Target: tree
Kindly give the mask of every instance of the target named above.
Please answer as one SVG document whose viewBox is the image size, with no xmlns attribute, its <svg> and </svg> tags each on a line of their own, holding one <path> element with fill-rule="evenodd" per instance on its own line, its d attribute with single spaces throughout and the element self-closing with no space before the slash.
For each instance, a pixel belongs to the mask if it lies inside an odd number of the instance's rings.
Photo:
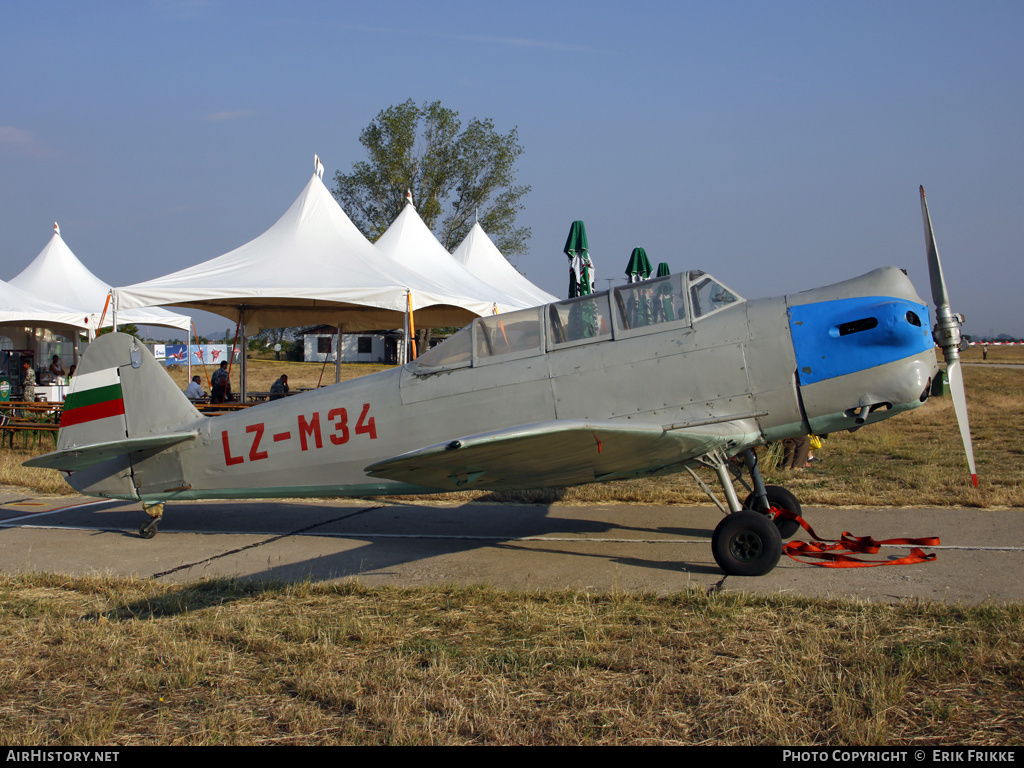
<svg viewBox="0 0 1024 768">
<path fill-rule="evenodd" d="M 118 324 L 118 332 L 123 333 L 137 337 L 140 337 L 140 332 L 138 328 L 135 324 L 130 323 L 126 324 Z M 97 337 L 108 333 L 112 332 L 112 326 L 108 326 L 101 329 L 96 332 Z"/>
<path fill-rule="evenodd" d="M 297 337 L 296 328 L 263 328 L 259 334 L 249 339 L 248 344 L 248 350 L 264 353 L 274 349 L 275 345 L 280 344 L 282 351 L 287 351 L 292 342 L 288 341 L 289 336 L 293 339 Z M 276 359 L 280 360 L 280 353 L 277 353 Z"/>
<path fill-rule="evenodd" d="M 479 216 L 480 225 L 495 238 L 498 249 L 507 255 L 524 253 L 531 229 L 516 226 L 515 217 L 524 207 L 521 201 L 531 188 L 515 184 L 515 162 L 523 150 L 515 126 L 505 136 L 495 131 L 493 121 L 473 118 L 463 130 L 457 113 L 435 101 L 420 107 L 412 99 L 381 111 L 359 136 L 370 159 L 354 163 L 351 174 L 336 172 L 334 194 L 355 225 L 371 240 L 376 240 L 402 211 L 409 189 L 420 216 L 448 251 L 455 250 Z"/>
</svg>

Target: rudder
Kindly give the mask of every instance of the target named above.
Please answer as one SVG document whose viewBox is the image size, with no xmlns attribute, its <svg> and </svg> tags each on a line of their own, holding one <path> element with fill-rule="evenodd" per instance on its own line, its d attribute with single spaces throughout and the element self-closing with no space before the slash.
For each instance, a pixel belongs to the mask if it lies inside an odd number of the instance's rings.
<svg viewBox="0 0 1024 768">
<path fill-rule="evenodd" d="M 90 445 L 142 438 L 191 428 L 202 416 L 178 388 L 144 345 L 132 336 L 120 333 L 111 333 L 101 337 L 91 344 L 82 359 L 79 371 L 73 379 L 61 418 L 58 451 Z"/>
</svg>

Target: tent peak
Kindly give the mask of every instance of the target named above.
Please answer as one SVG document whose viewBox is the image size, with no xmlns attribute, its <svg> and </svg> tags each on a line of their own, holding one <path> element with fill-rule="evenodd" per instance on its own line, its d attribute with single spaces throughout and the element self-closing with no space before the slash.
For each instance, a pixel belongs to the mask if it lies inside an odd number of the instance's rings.
<svg viewBox="0 0 1024 768">
<path fill-rule="evenodd" d="M 53 226 L 54 232 L 55 234 L 59 236 L 60 235 L 60 231 L 58 223 L 55 221 Z"/>
<path fill-rule="evenodd" d="M 323 175 L 324 171 L 324 167 L 317 154 L 314 152 L 314 171 L 318 178 L 322 180 Z"/>
</svg>

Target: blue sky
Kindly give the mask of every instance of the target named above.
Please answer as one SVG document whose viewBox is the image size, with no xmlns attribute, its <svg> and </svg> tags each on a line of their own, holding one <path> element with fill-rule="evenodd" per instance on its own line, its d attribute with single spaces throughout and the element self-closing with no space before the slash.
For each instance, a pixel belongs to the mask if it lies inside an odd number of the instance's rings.
<svg viewBox="0 0 1024 768">
<path fill-rule="evenodd" d="M 382 3 L 155 0 L 151 2 L 38 2 L 0 5 L 0 279 L 11 279 L 40 251 L 58 220 L 66 243 L 95 274 L 116 286 L 146 280 L 217 256 L 259 235 L 283 213 L 309 179 L 315 151 L 331 176 L 364 157 L 358 133 L 382 108 L 407 100 L 439 101 L 468 117 L 490 117 L 502 133 L 517 125 L 523 147 L 518 179 L 532 188 L 518 222 L 533 229 L 528 253 L 514 262 L 532 281 L 558 296 L 567 290 L 567 259 L 560 251 L 572 220 L 585 220 L 601 287 L 622 275 L 632 247 L 644 246 L 653 262 L 707 270 L 747 298 L 799 291 L 892 264 L 906 268 L 926 300 L 928 285 L 917 187 L 926 186 L 954 310 L 967 315 L 967 333 L 1024 335 L 1021 186 L 1024 164 L 1024 4 L 1017 2 L 652 2 Z M 199 326 L 204 333 L 222 330 L 228 322 L 207 317 Z"/>
</svg>

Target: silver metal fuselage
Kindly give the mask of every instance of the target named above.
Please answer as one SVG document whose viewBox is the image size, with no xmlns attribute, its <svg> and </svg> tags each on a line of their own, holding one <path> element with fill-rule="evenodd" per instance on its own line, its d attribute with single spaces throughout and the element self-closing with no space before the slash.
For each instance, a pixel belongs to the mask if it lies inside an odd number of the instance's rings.
<svg viewBox="0 0 1024 768">
<path fill-rule="evenodd" d="M 678 321 L 632 329 L 615 310 L 607 337 L 559 346 L 553 343 L 548 308 L 539 309 L 541 338 L 537 347 L 501 360 L 481 357 L 475 340 L 472 358 L 457 366 L 426 367 L 417 363 L 213 418 L 198 417 L 190 427 L 198 432 L 195 439 L 159 451 L 141 451 L 68 476 L 72 487 L 89 494 L 154 502 L 203 498 L 338 496 L 433 492 L 437 490 L 368 476 L 367 466 L 421 447 L 518 426 L 563 420 L 601 421 L 668 429 L 711 423 L 732 425 L 736 434 L 733 450 L 788 437 L 850 429 L 920 406 L 937 368 L 926 308 L 905 275 L 891 267 L 829 287 L 772 299 L 734 301 L 694 320 L 694 306 Z M 680 456 L 680 467 L 698 456 Z"/>
</svg>

